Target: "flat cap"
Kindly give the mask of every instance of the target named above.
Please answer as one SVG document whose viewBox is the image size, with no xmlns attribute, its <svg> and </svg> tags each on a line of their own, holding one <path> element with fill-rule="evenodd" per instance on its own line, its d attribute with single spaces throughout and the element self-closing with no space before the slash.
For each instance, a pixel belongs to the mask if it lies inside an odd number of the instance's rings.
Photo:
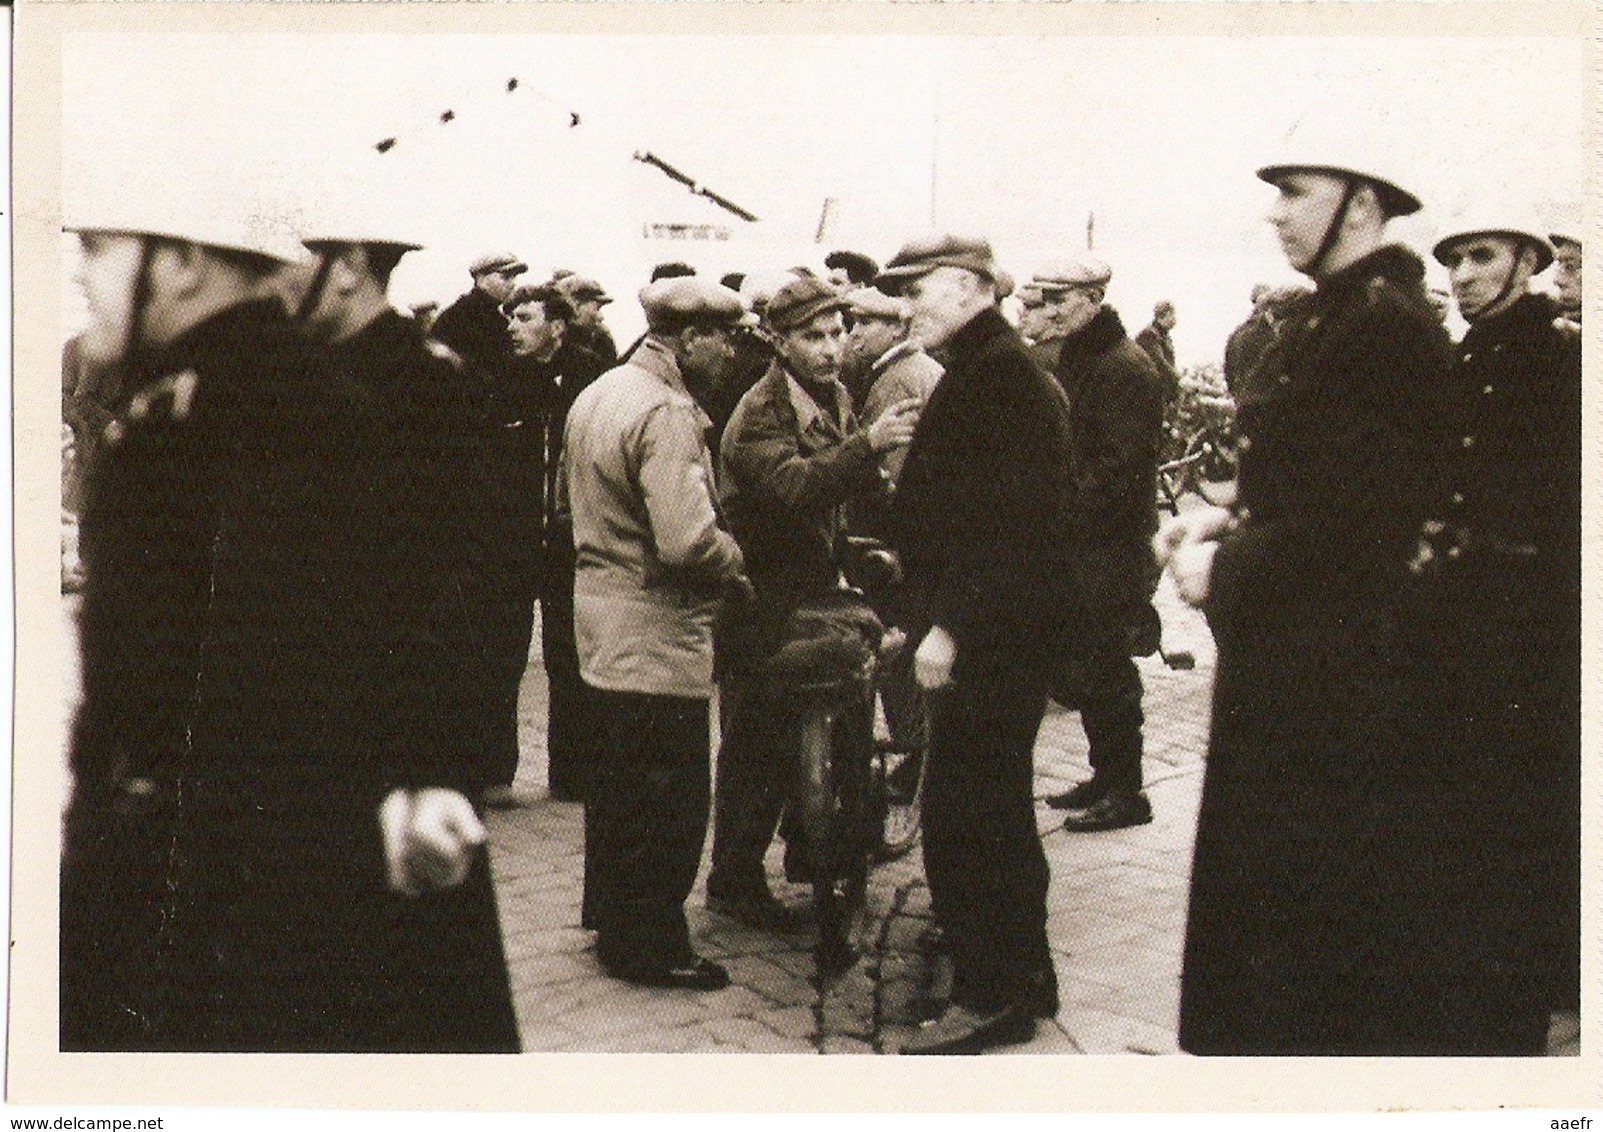
<svg viewBox="0 0 1603 1132">
<path fill-rule="evenodd" d="M 765 325 L 771 330 L 782 333 L 803 325 L 819 315 L 834 311 L 844 311 L 850 306 L 844 295 L 828 282 L 813 276 L 803 276 L 786 283 L 768 301 L 763 316 Z"/>
<path fill-rule="evenodd" d="M 554 280 L 555 285 L 572 301 L 592 300 L 604 305 L 614 301 L 599 282 L 592 278 L 570 273 Z"/>
<path fill-rule="evenodd" d="M 498 253 L 481 256 L 470 265 L 470 274 L 475 277 L 494 271 L 513 275 L 522 274 L 528 270 L 528 265 L 513 253 Z"/>
<path fill-rule="evenodd" d="M 909 312 L 905 301 L 888 295 L 874 287 L 859 287 L 846 293 L 844 297 L 847 304 L 847 310 L 854 316 L 892 320 L 906 319 Z"/>
<path fill-rule="evenodd" d="M 991 245 L 986 239 L 943 234 L 914 240 L 903 246 L 876 278 L 875 285 L 893 294 L 908 282 L 942 266 L 958 267 L 975 273 L 994 283 L 996 271 Z"/>
<path fill-rule="evenodd" d="M 1053 262 L 1036 272 L 1030 282 L 1031 287 L 1043 293 L 1067 290 L 1082 287 L 1104 287 L 1111 280 L 1112 268 L 1105 262 L 1093 256 L 1076 256 Z"/>
<path fill-rule="evenodd" d="M 549 314 L 571 320 L 575 313 L 572 304 L 564 293 L 555 285 L 548 283 L 525 283 L 517 286 L 501 307 L 502 312 L 508 315 L 517 308 L 533 302 L 539 302 L 546 305 Z"/>
<path fill-rule="evenodd" d="M 842 249 L 830 253 L 824 260 L 825 269 L 837 269 L 845 271 L 852 280 L 873 280 L 879 271 L 879 266 L 873 259 L 863 253 Z"/>
<path fill-rule="evenodd" d="M 693 276 L 672 276 L 650 283 L 638 293 L 649 329 L 656 331 L 671 331 L 692 323 L 709 322 L 737 325 L 747 311 L 740 295 L 707 279 Z"/>
</svg>

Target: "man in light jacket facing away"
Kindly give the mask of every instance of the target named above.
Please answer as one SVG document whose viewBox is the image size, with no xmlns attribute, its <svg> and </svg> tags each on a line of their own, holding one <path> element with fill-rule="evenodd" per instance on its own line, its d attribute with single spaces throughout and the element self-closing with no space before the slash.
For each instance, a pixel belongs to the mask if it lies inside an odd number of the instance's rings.
<svg viewBox="0 0 1603 1132">
<path fill-rule="evenodd" d="M 710 790 L 709 703 L 713 683 L 712 623 L 726 590 L 746 586 L 740 549 L 720 523 L 710 457 L 703 438 L 710 422 L 694 396 L 716 381 L 733 354 L 727 337 L 745 311 L 738 294 L 694 277 L 661 280 L 640 292 L 649 331 L 629 361 L 599 378 L 577 398 L 569 414 L 559 495 L 571 511 L 576 555 L 575 626 L 582 678 L 594 691 L 600 732 L 597 776 L 586 804 L 586 922 L 598 931 L 598 958 L 612 976 L 642 985 L 714 990 L 729 984 L 725 969 L 693 952 L 682 906 L 696 875 L 708 823 Z"/>
</svg>

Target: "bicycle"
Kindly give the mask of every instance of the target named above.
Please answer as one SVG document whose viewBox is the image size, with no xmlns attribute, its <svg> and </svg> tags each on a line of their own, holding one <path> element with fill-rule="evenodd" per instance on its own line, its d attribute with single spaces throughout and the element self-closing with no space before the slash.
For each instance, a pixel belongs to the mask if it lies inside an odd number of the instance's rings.
<svg viewBox="0 0 1603 1132">
<path fill-rule="evenodd" d="M 856 963 L 858 938 L 865 923 L 867 884 L 873 866 L 906 854 L 917 842 L 927 761 L 922 743 L 891 737 L 881 717 L 879 680 L 904 640 L 896 631 L 887 632 L 860 587 L 847 586 L 793 615 L 791 642 L 774 660 L 786 693 L 800 709 L 799 752 L 793 816 L 808 849 L 817 933 L 815 960 L 821 978 L 842 974 Z M 879 544 L 853 547 L 860 565 L 849 572 L 856 580 L 899 576 L 893 555 Z M 904 794 L 892 789 L 892 775 L 902 766 L 913 766 L 911 789 Z"/>
</svg>

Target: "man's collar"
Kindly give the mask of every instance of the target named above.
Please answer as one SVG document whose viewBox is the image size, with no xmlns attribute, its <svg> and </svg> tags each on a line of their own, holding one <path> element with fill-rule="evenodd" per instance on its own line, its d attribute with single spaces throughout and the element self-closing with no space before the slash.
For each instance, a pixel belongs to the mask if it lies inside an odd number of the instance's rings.
<svg viewBox="0 0 1603 1132">
<path fill-rule="evenodd" d="M 920 348 L 917 343 L 910 339 L 905 339 L 891 347 L 872 364 L 871 371 L 877 375 L 898 361 L 917 352 Z"/>
</svg>

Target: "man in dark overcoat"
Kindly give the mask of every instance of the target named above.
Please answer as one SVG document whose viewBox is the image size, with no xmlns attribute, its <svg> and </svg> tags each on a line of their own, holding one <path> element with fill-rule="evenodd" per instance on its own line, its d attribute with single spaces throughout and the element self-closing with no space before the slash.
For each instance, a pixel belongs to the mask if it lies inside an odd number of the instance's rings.
<svg viewBox="0 0 1603 1132">
<path fill-rule="evenodd" d="M 1155 304 L 1152 321 L 1136 335 L 1134 342 L 1150 359 L 1165 384 L 1167 393 L 1166 400 L 1171 402 L 1178 396 L 1180 379 L 1172 336 L 1172 331 L 1177 322 L 1177 314 L 1173 303 L 1166 299 Z"/>
<path fill-rule="evenodd" d="M 1065 332 L 1052 370 L 1069 401 L 1075 501 L 1075 567 L 1079 584 L 1079 628 L 1069 648 L 1066 697 L 1078 707 L 1088 741 L 1092 778 L 1051 799 L 1048 804 L 1068 811 L 1064 827 L 1074 833 L 1107 830 L 1150 823 L 1153 811 L 1142 789 L 1142 682 L 1132 656 L 1132 648 L 1151 649 L 1157 618 L 1151 600 L 1158 573 L 1149 540 L 1157 529 L 1156 478 L 1168 384 L 1145 353 L 1129 339 L 1116 311 L 1102 302 L 1112 272 L 1106 263 L 1088 256 L 1057 264 L 1037 274 L 1032 283 L 1054 307 L 1054 324 Z"/>
<path fill-rule="evenodd" d="M 385 421 L 371 399 L 302 339 L 270 284 L 284 263 L 304 254 L 295 241 L 263 231 L 251 199 L 144 183 L 78 219 L 93 357 L 126 366 L 131 398 L 110 427 L 84 515 L 84 551 L 92 571 L 80 621 L 84 690 L 70 757 L 74 780 L 62 866 L 61 1033 L 63 1049 L 347 1051 L 405 1048 L 381 972 L 394 951 L 392 892 L 450 888 L 463 880 L 485 836 L 469 802 L 449 786 L 428 749 L 388 742 L 397 648 L 383 610 L 395 586 L 385 472 Z"/>
<path fill-rule="evenodd" d="M 493 253 L 479 258 L 470 265 L 471 288 L 436 316 L 430 331 L 431 336 L 449 347 L 474 367 L 493 377 L 502 374 L 511 362 L 511 347 L 501 306 L 511 297 L 519 276 L 527 272 L 527 264 L 511 253 Z"/>
<path fill-rule="evenodd" d="M 893 522 L 919 624 L 908 629 L 917 680 L 932 695 L 932 729 L 923 818 L 925 871 L 952 956 L 954 977 L 950 1007 L 903 1052 L 959 1055 L 1026 1040 L 1034 1033 L 1037 1018 L 1054 1016 L 1058 1007 L 1057 983 L 1046 936 L 1048 868 L 1038 835 L 1033 802 L 1033 747 L 1046 704 L 1046 667 L 1062 646 L 1067 612 L 1074 607 L 1068 528 L 1072 522 L 1068 406 L 1055 381 L 1030 361 L 1023 343 L 996 306 L 994 258 L 985 240 L 945 236 L 908 243 L 880 276 L 879 287 L 901 292 L 911 305 L 913 337 L 944 354 L 946 370 L 925 408 L 899 479 Z"/>
<path fill-rule="evenodd" d="M 1418 760 L 1421 779 L 1436 782 L 1463 859 L 1456 878 L 1444 878 L 1474 929 L 1453 934 L 1481 942 L 1476 998 L 1487 1014 L 1477 1023 L 1508 1052 L 1541 1052 L 1549 1013 L 1579 1011 L 1580 813 L 1581 356 L 1579 338 L 1558 325 L 1560 305 L 1530 290 L 1530 278 L 1554 261 L 1542 229 L 1504 206 L 1456 216 L 1434 255 L 1449 270 L 1458 310 L 1470 327 L 1457 349 L 1445 444 L 1447 468 L 1420 563 L 1410 638 L 1419 654 Z"/>
<path fill-rule="evenodd" d="M 1424 298 L 1422 263 L 1414 253 L 1384 239 L 1389 219 L 1419 210 L 1421 201 L 1387 172 L 1389 152 L 1317 123 L 1288 137 L 1286 157 L 1258 172 L 1279 194 L 1269 216 L 1291 266 L 1316 282 L 1316 291 L 1291 310 L 1278 342 L 1237 393 L 1243 434 L 1239 499 L 1234 511 L 1200 510 L 1172 521 L 1158 539 L 1183 598 L 1205 609 L 1219 648 L 1212 726 L 1197 838 L 1182 979 L 1180 1045 L 1193 1053 L 1366 1055 L 1476 1052 L 1459 1025 L 1464 983 L 1445 955 L 1462 941 L 1443 932 L 1438 891 L 1443 824 L 1435 791 L 1416 789 L 1408 751 L 1406 674 L 1398 630 L 1401 594 L 1428 504 L 1449 357 L 1447 336 Z"/>
</svg>

